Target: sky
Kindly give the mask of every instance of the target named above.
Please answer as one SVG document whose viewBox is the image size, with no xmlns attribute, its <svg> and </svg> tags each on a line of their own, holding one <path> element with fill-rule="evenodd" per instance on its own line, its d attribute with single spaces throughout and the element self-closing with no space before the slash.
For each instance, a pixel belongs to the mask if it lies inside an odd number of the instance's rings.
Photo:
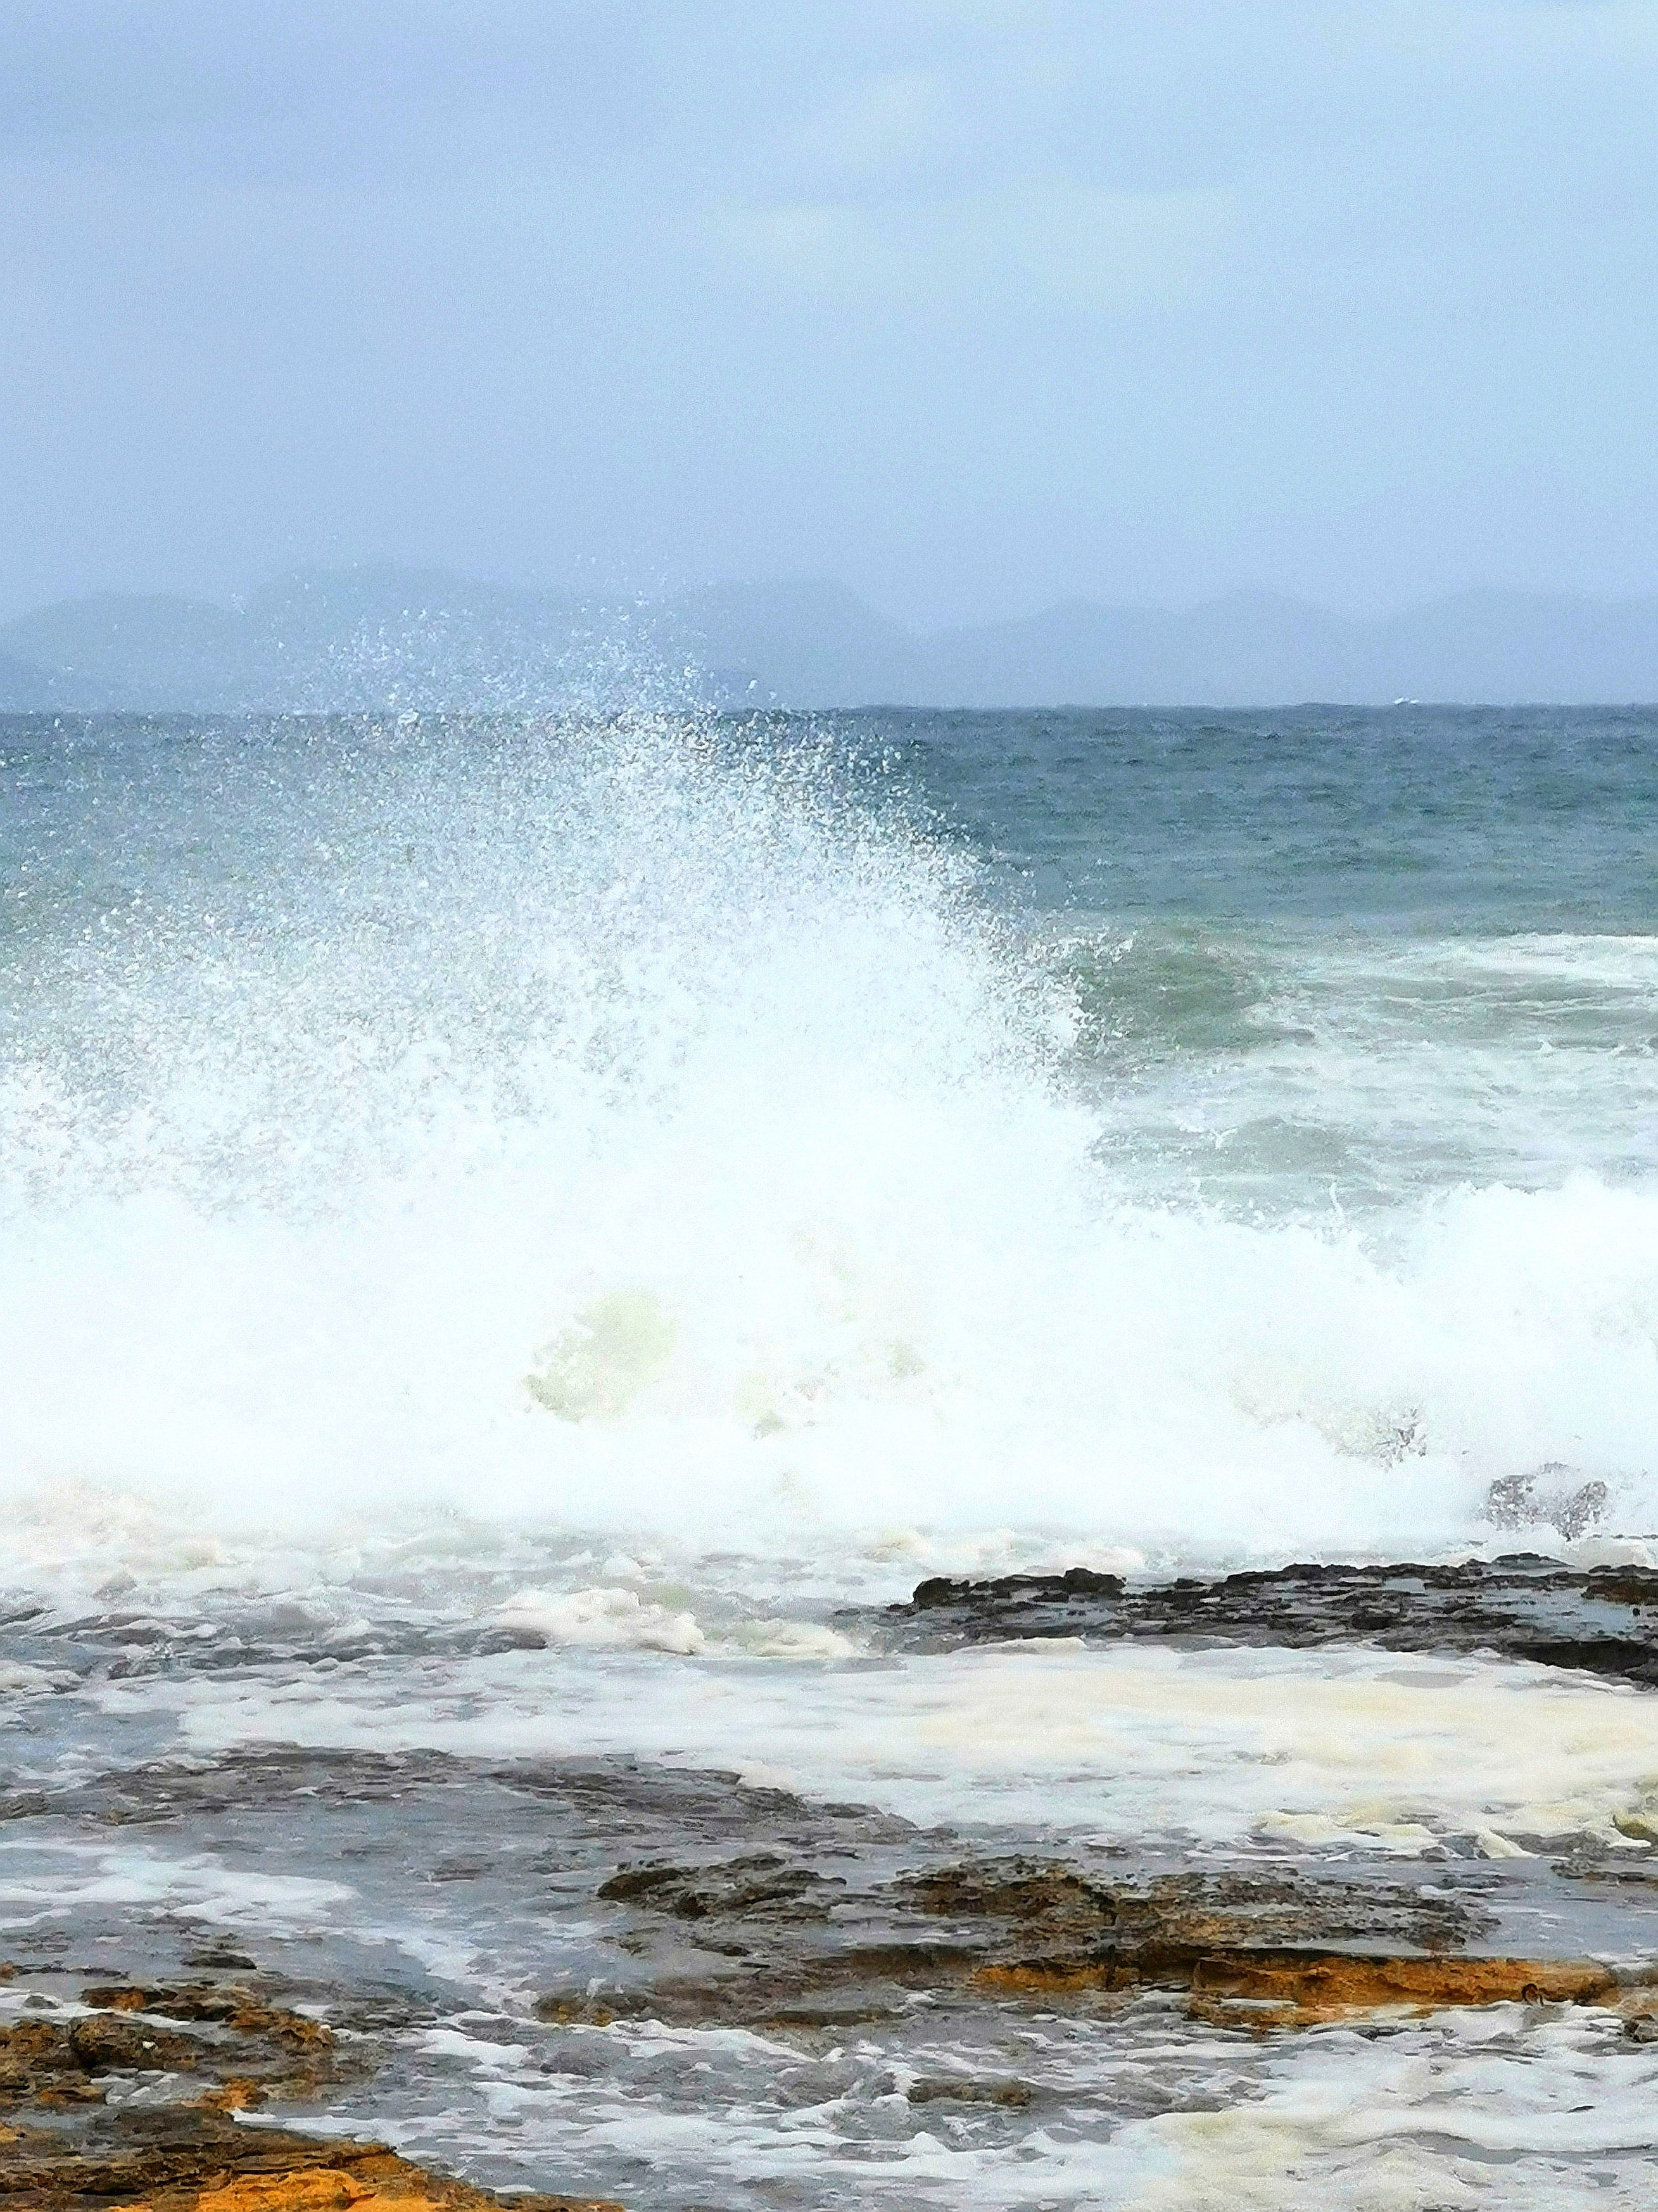
<svg viewBox="0 0 1658 2212">
<path fill-rule="evenodd" d="M 297 564 L 392 560 L 561 588 L 653 591 L 714 579 L 827 576 L 923 628 L 1025 612 L 1072 597 L 1172 606 L 1247 587 L 1371 613 L 1475 585 L 1611 595 L 1658 592 L 1658 0 L 6 0 L 0 10 L 0 616 L 94 589 L 179 591 L 225 599 Z"/>
</svg>

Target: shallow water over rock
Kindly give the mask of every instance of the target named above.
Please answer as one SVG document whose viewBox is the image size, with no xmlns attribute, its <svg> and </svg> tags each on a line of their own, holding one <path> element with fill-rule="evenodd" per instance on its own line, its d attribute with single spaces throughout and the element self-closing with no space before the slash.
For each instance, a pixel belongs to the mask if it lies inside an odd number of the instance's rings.
<svg viewBox="0 0 1658 2212">
<path fill-rule="evenodd" d="M 1576 1574 L 1531 1559 L 1479 1569 L 1305 1570 L 1129 1589 L 1105 1576 L 924 1586 L 908 1607 L 866 1617 L 872 1656 L 786 1667 L 803 1779 L 780 1779 L 765 1663 L 658 1652 L 568 1657 L 466 1638 L 392 1650 L 367 1626 L 361 1654 L 308 1663 L 255 1636 L 203 1668 L 199 1641 L 157 1666 L 154 1643 L 13 1624 L 37 1680 L 14 1705 L 0 1830 L 0 2076 L 17 2193 L 44 2160 L 100 2159 L 132 2190 L 192 2189 L 227 2127 L 241 2147 L 274 2126 L 371 2141 L 476 2186 L 557 2191 L 644 2208 L 1219 2203 L 1290 2160 L 1336 2204 L 1406 2203 L 1434 2173 L 1453 2203 L 1639 2203 L 1658 2082 L 1658 1875 L 1636 1814 L 1583 1803 L 1549 1834 L 1470 1827 L 1448 1778 L 1436 1814 L 1409 1776 L 1368 1832 L 1334 1765 L 1249 1740 L 1248 1712 L 1340 1696 L 1352 1716 L 1486 1711 L 1567 1730 L 1580 1768 L 1594 1726 L 1637 1785 L 1649 1693 L 1567 1666 L 1466 1656 L 1521 1636 L 1560 1646 L 1643 1636 L 1643 1578 Z M 926 1774 L 941 1720 L 1006 1711 L 1048 1818 L 976 1786 L 942 1814 Z M 1158 1765 L 1141 1737 L 1096 1770 L 1079 1725 L 1123 1727 L 1136 1709 L 1183 1751 Z M 1363 1605 L 1400 1656 L 1343 1642 L 1315 1674 L 1286 1645 L 1355 1634 Z M 1212 1675 L 1230 1648 L 1269 1671 Z M 1128 1635 L 1147 1644 L 1126 1675 L 1111 1657 Z M 1213 1686 L 1232 1734 L 1203 1719 Z"/>
</svg>

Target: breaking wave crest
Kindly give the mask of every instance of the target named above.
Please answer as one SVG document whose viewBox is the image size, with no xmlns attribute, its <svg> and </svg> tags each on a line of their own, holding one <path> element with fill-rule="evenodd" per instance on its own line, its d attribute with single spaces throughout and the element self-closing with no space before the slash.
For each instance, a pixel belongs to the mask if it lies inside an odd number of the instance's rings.
<svg viewBox="0 0 1658 2212">
<path fill-rule="evenodd" d="M 1078 1012 L 1065 981 L 982 896 L 970 861 L 880 786 L 799 737 L 643 714 L 525 728 L 443 722 L 196 734 L 68 764 L 3 956 L 11 1017 L 0 1060 L 0 1333 L 9 1579 L 145 1565 L 186 1575 L 231 1544 L 280 1577 L 288 1547 L 450 1542 L 535 1525 L 897 1577 L 918 1559 L 1128 1543 L 1172 1559 L 1444 1545 L 1490 1536 L 1485 1503 L 1603 1484 L 1610 1523 L 1640 1530 L 1658 1518 L 1648 1458 L 1658 1428 L 1658 1194 L 1585 1178 L 1551 1189 L 1431 1189 L 1376 1221 L 1250 1217 L 1134 1199 L 1071 1062 Z M 620 1636 L 633 1613 L 607 1598 L 568 1632 Z"/>
</svg>

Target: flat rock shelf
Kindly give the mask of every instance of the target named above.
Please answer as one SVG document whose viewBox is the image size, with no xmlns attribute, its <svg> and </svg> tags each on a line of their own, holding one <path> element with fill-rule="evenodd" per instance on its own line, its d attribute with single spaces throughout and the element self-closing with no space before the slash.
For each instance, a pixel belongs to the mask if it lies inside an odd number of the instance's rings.
<svg viewBox="0 0 1658 2212">
<path fill-rule="evenodd" d="M 1600 2049 L 1640 2059 L 1658 2038 L 1658 1884 L 1650 1837 L 1610 1829 L 1502 1853 L 1439 1841 L 1406 1858 L 1277 1837 L 1226 1844 L 1164 1832 L 1112 1839 L 1027 1822 L 925 1821 L 665 1755 L 470 1757 L 454 1750 L 270 1743 L 119 1759 L 76 1753 L 51 1774 L 21 1759 L 0 1806 L 8 1905 L 0 1976 L 0 2197 L 21 2207 L 153 2207 L 163 2212 L 307 2212 L 361 2205 L 479 2212 L 507 2193 L 533 2210 L 717 2202 L 671 2142 L 717 2111 L 833 2112 L 855 2158 L 873 2159 L 897 2130 L 1015 2159 L 1023 2141 L 1248 2100 L 1267 2055 L 1333 2028 L 1382 2037 L 1438 2015 L 1509 2007 L 1516 2023 L 1597 2021 Z M 842 1616 L 878 1669 L 999 1641 L 1486 1654 L 1596 1676 L 1603 1699 L 1639 1705 L 1654 1677 L 1658 1575 L 1630 1567 L 1582 1572 L 1523 1554 L 1471 1566 L 1307 1567 L 1157 1584 L 1087 1572 L 921 1583 L 906 1605 Z M 856 2183 L 779 2191 L 744 2170 L 742 2203 L 859 2202 Z M 628 2116 L 648 2108 L 661 2148 L 635 2148 Z"/>
<path fill-rule="evenodd" d="M 1017 1638 L 1142 1638 L 1302 1649 L 1361 1641 L 1401 1652 L 1484 1652 L 1658 1685 L 1658 1570 L 1631 1565 L 1578 1571 L 1541 1555 L 1525 1553 L 1447 1565 L 1297 1565 L 1205 1578 L 1137 1581 L 1080 1568 L 1050 1575 L 1015 1575 L 984 1580 L 934 1577 L 918 1584 L 908 1603 L 887 1609 L 878 1631 L 892 1648 L 927 1650 Z"/>
</svg>

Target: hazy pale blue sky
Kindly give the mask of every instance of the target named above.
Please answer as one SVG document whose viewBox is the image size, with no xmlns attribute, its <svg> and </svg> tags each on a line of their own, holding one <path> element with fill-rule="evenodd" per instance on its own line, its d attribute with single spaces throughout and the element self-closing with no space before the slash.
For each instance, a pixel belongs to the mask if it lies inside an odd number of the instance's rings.
<svg viewBox="0 0 1658 2212">
<path fill-rule="evenodd" d="M 719 576 L 838 575 L 888 611 L 925 623 L 1025 610 L 1070 595 L 1172 604 L 1249 584 L 1369 610 L 1478 582 L 1612 593 L 1658 591 L 1658 0 L 4 0 L 0 35 L 0 613 L 105 586 L 231 593 L 296 562 L 394 558 L 508 578 L 647 587 Z"/>
</svg>

